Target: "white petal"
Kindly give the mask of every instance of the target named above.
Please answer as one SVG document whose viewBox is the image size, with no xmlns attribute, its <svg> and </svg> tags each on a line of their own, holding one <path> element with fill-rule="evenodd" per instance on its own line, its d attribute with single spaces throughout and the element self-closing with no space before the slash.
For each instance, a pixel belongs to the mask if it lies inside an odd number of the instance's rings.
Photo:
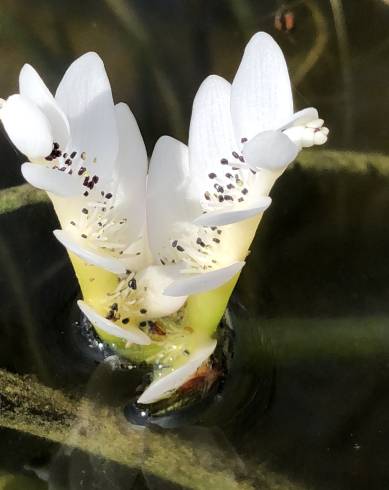
<svg viewBox="0 0 389 490">
<path fill-rule="evenodd" d="M 317 145 L 321 145 L 325 144 L 328 138 L 324 131 L 320 131 L 314 133 L 314 144 Z"/>
<path fill-rule="evenodd" d="M 172 391 L 176 390 L 192 377 L 200 366 L 208 359 L 215 349 L 217 344 L 216 340 L 210 340 L 208 343 L 202 346 L 192 353 L 185 364 L 167 375 L 152 382 L 138 399 L 138 403 L 143 404 L 148 404 L 153 403 L 170 395 Z"/>
<path fill-rule="evenodd" d="M 185 295 L 177 295 L 170 297 L 163 294 L 164 290 L 170 285 L 176 276 L 175 270 L 178 268 L 174 266 L 150 266 L 137 274 L 137 281 L 139 290 L 145 289 L 144 299 L 141 307 L 147 310 L 147 318 L 160 318 L 176 312 L 182 307 L 187 299 Z"/>
<path fill-rule="evenodd" d="M 322 127 L 323 120 L 316 120 L 310 125 L 304 126 L 296 126 L 288 128 L 282 132 L 292 141 L 292 142 L 300 148 L 306 148 L 311 147 L 314 145 L 319 145 L 324 144 L 327 140 L 327 128 Z M 315 123 L 321 126 L 315 127 L 314 125 Z"/>
<path fill-rule="evenodd" d="M 241 138 L 250 139 L 262 131 L 278 128 L 293 115 L 293 105 L 291 87 L 287 68 L 282 51 L 272 37 L 265 33 L 259 32 L 253 36 L 247 45 L 240 65 L 232 84 L 231 103 L 231 110 L 236 139 L 240 142 Z"/>
<path fill-rule="evenodd" d="M 243 206 L 235 206 L 230 209 L 211 211 L 203 214 L 194 220 L 194 224 L 201 226 L 222 226 L 238 222 L 244 220 L 261 213 L 269 207 L 271 203 L 271 198 L 267 196 L 263 196 L 255 201 L 249 203 Z"/>
<path fill-rule="evenodd" d="M 191 200 L 189 193 L 189 175 L 188 152 L 187 146 L 169 136 L 163 136 L 157 141 L 151 158 L 147 189 L 147 210 L 148 232 L 151 251 L 157 260 L 160 249 L 169 242 L 174 224 L 180 221 L 191 221 L 202 212 L 199 204 Z"/>
<path fill-rule="evenodd" d="M 92 162 L 96 157 L 96 163 L 92 163 L 94 172 L 101 177 L 111 176 L 118 151 L 118 136 L 111 87 L 102 61 L 96 53 L 91 52 L 83 55 L 70 65 L 58 87 L 56 94 L 56 100 L 68 118 L 71 132 L 71 148 L 86 153 L 87 162 Z"/>
<path fill-rule="evenodd" d="M 37 164 L 26 162 L 21 166 L 21 170 L 24 177 L 31 185 L 40 189 L 65 197 L 77 196 L 83 193 L 82 182 L 74 176 L 46 166 L 41 164 Z"/>
<path fill-rule="evenodd" d="M 307 123 L 306 126 L 307 128 L 316 129 L 322 129 L 324 122 L 324 120 L 320 118 L 313 120 Z"/>
<path fill-rule="evenodd" d="M 30 64 L 25 64 L 22 69 L 19 76 L 19 88 L 20 94 L 36 104 L 42 111 L 50 122 L 54 141 L 58 143 L 63 150 L 66 146 L 69 139 L 69 124 L 66 117 L 61 109 L 56 102 L 53 96 L 35 69 Z"/>
<path fill-rule="evenodd" d="M 32 102 L 26 98 L 17 94 L 9 97 L 4 104 L 0 112 L 0 116 L 6 132 L 14 145 L 25 155 L 31 160 L 44 158 L 50 154 L 53 148 L 53 139 L 50 124 L 48 120 L 41 110 Z"/>
<path fill-rule="evenodd" d="M 94 326 L 110 335 L 127 340 L 129 342 L 141 345 L 149 345 L 151 342 L 150 338 L 138 328 L 133 326 L 129 325 L 125 329 L 118 326 L 113 322 L 105 318 L 99 314 L 92 308 L 83 301 L 79 300 L 77 303 L 80 309 Z"/>
<path fill-rule="evenodd" d="M 128 266 L 126 262 L 122 259 L 117 259 L 105 255 L 99 254 L 92 250 L 88 249 L 87 239 L 78 239 L 71 233 L 65 230 L 58 230 L 53 231 L 54 234 L 58 241 L 68 249 L 86 262 L 97 266 L 116 274 L 125 274 Z M 85 244 L 81 241 L 85 241 Z"/>
<path fill-rule="evenodd" d="M 285 123 L 278 129 L 281 130 L 296 126 L 304 126 L 313 121 L 318 120 L 319 115 L 317 109 L 313 108 L 314 107 L 310 107 L 304 109 L 297 112 Z"/>
<path fill-rule="evenodd" d="M 236 262 L 228 266 L 208 272 L 192 274 L 188 273 L 182 273 L 180 278 L 177 279 L 173 282 L 164 290 L 164 294 L 168 296 L 176 296 L 189 295 L 214 289 L 229 281 L 233 277 L 242 269 L 246 262 Z"/>
<path fill-rule="evenodd" d="M 220 161 L 224 158 L 230 161 L 236 161 L 231 152 L 239 150 L 239 145 L 236 144 L 232 125 L 230 108 L 231 84 L 219 76 L 213 75 L 205 79 L 198 91 L 194 100 L 189 133 L 189 150 L 191 175 L 198 177 L 199 181 L 206 185 L 208 184 L 208 173 L 217 172 L 225 170 Z"/>
<path fill-rule="evenodd" d="M 119 148 L 114 176 L 113 179 L 117 186 L 113 191 L 115 198 L 114 204 L 121 209 L 123 215 L 127 220 L 127 237 L 128 243 L 136 240 L 145 226 L 146 214 L 145 208 L 146 192 L 147 156 L 146 149 L 138 125 L 134 116 L 126 104 L 120 103 L 115 106 L 115 114 L 118 128 L 119 142 Z"/>
<path fill-rule="evenodd" d="M 265 169 L 273 171 L 278 171 L 284 168 L 295 159 L 300 149 L 289 139 L 287 135 L 279 131 L 265 131 L 257 135 L 245 144 L 242 151 L 245 161 L 250 168 L 254 169 Z"/>
</svg>

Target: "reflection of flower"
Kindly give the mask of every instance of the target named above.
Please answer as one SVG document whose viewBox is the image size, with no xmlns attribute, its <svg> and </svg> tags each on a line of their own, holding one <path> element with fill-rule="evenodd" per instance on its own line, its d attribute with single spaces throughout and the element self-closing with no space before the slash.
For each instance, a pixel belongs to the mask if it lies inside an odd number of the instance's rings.
<svg viewBox="0 0 389 490">
<path fill-rule="evenodd" d="M 302 148 L 326 142 L 328 131 L 314 108 L 309 108 L 294 114 L 289 77 L 282 52 L 270 36 L 259 32 L 250 40 L 232 85 L 216 75 L 208 77 L 201 86 L 194 100 L 188 146 L 164 135 L 156 144 L 147 176 L 147 155 L 135 118 L 124 103 L 114 106 L 109 82 L 100 58 L 94 53 L 85 54 L 70 66 L 53 97 L 32 67 L 26 65 L 20 73 L 20 93 L 4 100 L 0 114 L 3 124 L 12 141 L 30 160 L 22 166 L 23 175 L 32 184 L 49 192 L 63 228 L 54 232 L 59 241 L 67 248 L 80 283 L 84 299 L 78 304 L 105 340 L 115 343 L 120 352 L 133 359 L 154 363 L 154 380 L 139 399 L 140 403 L 153 403 L 184 384 L 209 358 L 216 346 L 213 336 L 244 263 L 261 217 L 271 202 L 269 195 L 272 185 Z"/>
</svg>

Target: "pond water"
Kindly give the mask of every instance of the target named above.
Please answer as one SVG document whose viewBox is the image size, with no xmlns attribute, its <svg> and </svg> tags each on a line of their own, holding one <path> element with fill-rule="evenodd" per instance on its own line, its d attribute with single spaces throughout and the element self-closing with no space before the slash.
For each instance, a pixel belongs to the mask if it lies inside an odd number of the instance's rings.
<svg viewBox="0 0 389 490">
<path fill-rule="evenodd" d="M 327 147 L 307 151 L 277 183 L 272 192 L 273 203 L 262 222 L 245 269 L 230 304 L 237 345 L 230 377 L 211 405 L 187 416 L 187 424 L 168 432 L 188 442 L 200 465 L 191 472 L 231 470 L 225 488 L 377 490 L 389 488 L 389 128 L 389 3 L 384 0 L 298 0 L 294 1 L 208 0 L 111 0 L 91 1 L 2 0 L 0 7 L 0 97 L 15 92 L 19 70 L 25 61 L 34 65 L 53 89 L 69 63 L 88 50 L 97 51 L 105 62 L 116 100 L 127 101 L 137 118 L 150 154 L 159 135 L 168 134 L 186 142 L 192 101 L 199 84 L 210 72 L 232 79 L 245 45 L 253 33 L 263 30 L 273 35 L 283 49 L 290 69 L 296 108 L 316 106 L 332 132 Z M 0 368 L 19 375 L 33 375 L 33 380 L 75 397 L 84 397 L 120 409 L 133 395 L 141 373 L 105 370 L 98 365 L 102 358 L 73 325 L 78 318 L 73 307 L 79 289 L 64 249 L 58 244 L 50 231 L 56 227 L 56 216 L 48 203 L 41 202 L 0 214 L 1 321 L 0 326 Z M 72 452 L 53 436 L 46 441 L 24 427 L 21 431 L 5 428 L 0 429 L 0 489 L 154 489 L 187 488 L 163 478 L 96 457 L 79 448 Z M 21 156 L 13 150 L 4 133 L 0 133 L 1 190 L 24 183 L 20 171 Z M 155 434 L 165 436 L 160 427 L 144 431 L 144 459 L 153 452 Z M 0 398 L 0 414 L 7 409 L 4 396 Z M 212 466 L 202 455 L 211 454 Z"/>
</svg>

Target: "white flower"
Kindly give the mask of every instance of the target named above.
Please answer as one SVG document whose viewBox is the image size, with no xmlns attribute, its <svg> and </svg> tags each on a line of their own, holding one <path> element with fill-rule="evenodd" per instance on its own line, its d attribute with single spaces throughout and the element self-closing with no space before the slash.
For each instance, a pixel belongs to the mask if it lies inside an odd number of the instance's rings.
<svg viewBox="0 0 389 490">
<path fill-rule="evenodd" d="M 329 129 L 322 127 L 323 121 L 319 119 L 316 109 L 308 108 L 293 115 L 293 102 L 289 77 L 284 57 L 279 47 L 271 37 L 264 33 L 257 33 L 249 42 L 232 85 L 219 76 L 210 76 L 202 84 L 194 101 L 189 140 L 190 169 L 197 183 L 196 188 L 203 212 L 195 222 L 207 226 L 229 224 L 262 213 L 270 203 L 269 192 L 274 182 L 303 147 L 325 143 Z"/>
<path fill-rule="evenodd" d="M 147 154 L 136 120 L 127 106 L 121 103 L 114 106 L 109 81 L 101 60 L 96 53 L 87 53 L 75 61 L 66 72 L 57 90 L 55 99 L 51 94 L 38 74 L 31 66 L 25 64 L 20 74 L 20 93 L 10 97 L 3 103 L 0 115 L 4 127 L 15 146 L 31 160 L 22 166 L 23 175 L 33 185 L 49 192 L 62 227 L 53 232 L 60 242 L 83 261 L 75 270 L 90 304 L 80 302 L 80 308 L 99 330 L 133 343 L 150 344 L 150 338 L 139 329 L 139 324 L 146 320 L 168 315 L 178 310 L 187 298 L 172 298 L 162 295 L 163 290 L 173 281 L 160 267 L 152 266 L 146 235 L 146 192 Z M 89 280 L 95 280 L 96 271 L 89 272 L 88 263 L 118 275 L 118 287 L 102 297 L 91 298 Z M 88 280 L 80 281 L 87 274 L 91 275 Z M 109 280 L 103 275 L 101 280 Z"/>
<path fill-rule="evenodd" d="M 116 159 L 111 165 L 111 175 L 107 178 L 103 178 L 85 195 L 71 199 L 67 198 L 53 197 L 53 202 L 60 217 L 62 230 L 54 230 L 55 236 L 66 248 L 88 262 L 118 274 L 125 274 L 128 270 L 137 271 L 150 264 L 151 259 L 145 234 L 146 222 L 145 200 L 146 190 L 147 154 L 136 120 L 126 104 L 120 103 L 115 106 L 115 113 L 118 129 L 119 147 Z"/>
<path fill-rule="evenodd" d="M 31 184 L 49 192 L 63 229 L 54 231 L 57 238 L 70 250 L 91 264 L 95 264 L 116 273 L 125 273 L 127 269 L 136 270 L 148 263 L 150 258 L 144 238 L 145 224 L 145 204 L 147 156 L 143 141 L 134 117 L 125 103 L 114 106 L 109 81 L 102 61 L 96 53 L 87 53 L 70 65 L 58 87 L 54 98 L 36 71 L 29 65 L 25 65 L 21 71 L 19 79 L 20 94 L 13 95 L 4 102 L 0 114 L 3 125 L 13 143 L 31 161 L 22 165 L 22 174 Z"/>
<path fill-rule="evenodd" d="M 151 158 L 147 194 L 147 210 L 148 234 L 151 251 L 155 260 L 162 264 L 176 278 L 164 292 L 168 296 L 183 296 L 214 289 L 228 281 L 240 271 L 244 264 L 243 260 L 236 260 L 232 248 L 231 253 L 227 250 L 222 254 L 223 230 L 217 227 L 207 228 L 196 225 L 194 221 L 200 210 L 200 202 L 192 197 L 192 193 L 194 182 L 190 171 L 188 157 L 188 150 L 185 145 L 170 137 L 162 137 L 157 143 Z"/>
<path fill-rule="evenodd" d="M 290 83 L 285 60 L 279 47 L 268 34 L 260 33 L 254 36 L 248 45 L 232 86 L 226 80 L 214 75 L 204 81 L 195 97 L 191 120 L 188 147 L 169 137 L 159 139 L 151 158 L 147 196 L 148 235 L 153 258 L 165 265 L 176 264 L 181 265 L 180 276 L 164 292 L 169 295 L 187 295 L 213 289 L 228 281 L 242 269 L 253 234 L 253 227 L 247 220 L 254 217 L 258 219 L 271 202 L 268 194 L 276 178 L 296 156 L 301 147 L 324 142 L 325 131 L 315 109 L 307 109 L 294 115 Z"/>
</svg>

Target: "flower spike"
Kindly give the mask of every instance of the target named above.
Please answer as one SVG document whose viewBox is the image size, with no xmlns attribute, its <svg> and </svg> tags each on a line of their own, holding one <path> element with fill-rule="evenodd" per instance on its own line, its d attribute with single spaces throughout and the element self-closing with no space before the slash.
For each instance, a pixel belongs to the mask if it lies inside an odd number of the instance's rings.
<svg viewBox="0 0 389 490">
<path fill-rule="evenodd" d="M 148 166 L 146 149 L 134 115 L 125 103 L 114 104 L 109 80 L 102 61 L 96 53 L 86 53 L 71 64 L 53 96 L 35 69 L 25 64 L 19 76 L 19 93 L 0 101 L 0 119 L 11 141 L 28 159 L 22 166 L 23 177 L 33 185 L 48 192 L 61 225 L 53 234 L 67 250 L 79 282 L 83 299 L 78 302 L 79 308 L 95 327 L 99 336 L 131 361 L 150 363 L 153 368 L 152 381 L 137 400 L 141 404 L 152 404 L 184 389 L 201 372 L 214 369 L 215 334 L 246 259 L 263 214 L 271 204 L 270 191 L 275 182 L 303 148 L 324 144 L 329 132 L 314 107 L 294 113 L 291 87 L 285 57 L 276 42 L 266 33 L 256 33 L 248 43 L 232 84 L 217 75 L 206 77 L 194 98 L 188 146 L 166 135 L 157 141 Z"/>
</svg>

